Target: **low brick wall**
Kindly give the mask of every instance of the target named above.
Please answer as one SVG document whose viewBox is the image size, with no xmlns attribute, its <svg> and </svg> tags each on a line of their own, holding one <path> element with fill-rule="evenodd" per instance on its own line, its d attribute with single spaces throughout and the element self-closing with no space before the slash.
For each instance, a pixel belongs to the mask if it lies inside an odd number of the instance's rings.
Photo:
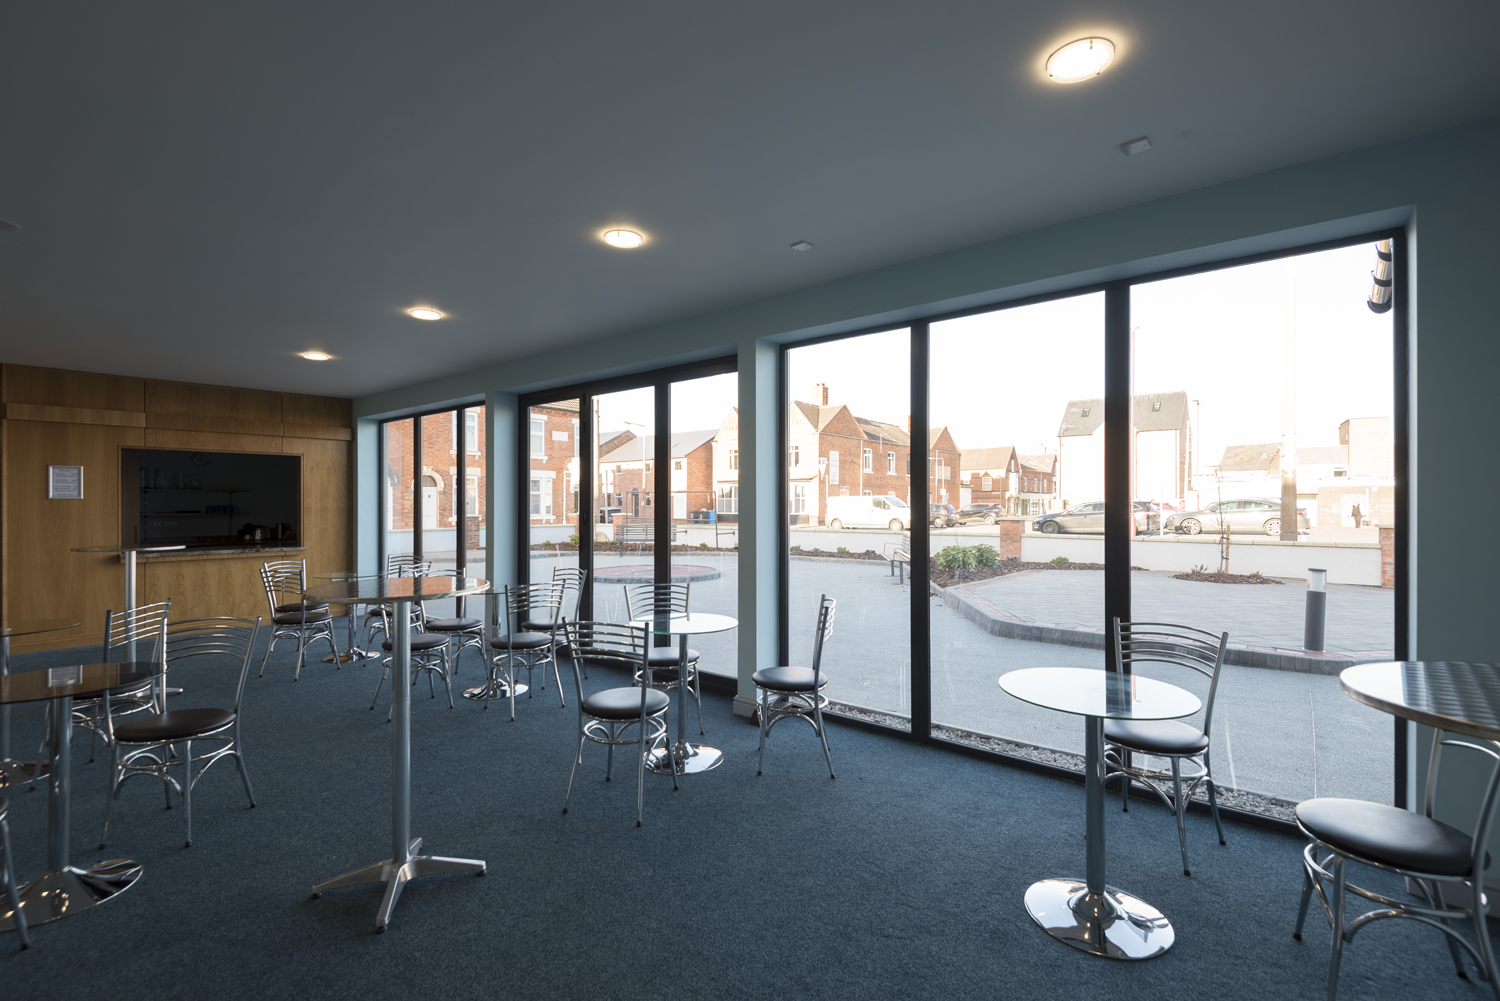
<svg viewBox="0 0 1500 1001">
<path fill-rule="evenodd" d="M 1379 526 L 1380 554 L 1380 566 L 1381 586 L 1387 588 L 1393 588 L 1395 584 L 1394 561 L 1394 526 Z"/>
</svg>

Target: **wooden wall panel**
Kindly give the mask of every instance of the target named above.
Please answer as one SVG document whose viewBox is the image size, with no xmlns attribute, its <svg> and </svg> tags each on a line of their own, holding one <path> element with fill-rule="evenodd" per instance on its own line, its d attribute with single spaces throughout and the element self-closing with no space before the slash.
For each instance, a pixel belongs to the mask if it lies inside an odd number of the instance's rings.
<svg viewBox="0 0 1500 1001">
<path fill-rule="evenodd" d="M 352 400 L 291 394 L 282 394 L 282 420 L 288 424 L 301 424 L 317 426 L 349 428 L 353 426 Z"/>
<path fill-rule="evenodd" d="M 152 428 L 263 435 L 279 437 L 284 434 L 284 425 L 279 421 L 268 421 L 233 418 L 209 417 L 193 414 L 179 414 L 150 412 L 144 415 L 146 427 Z"/>
<path fill-rule="evenodd" d="M 133 427 L 146 427 L 146 414 L 139 412 L 55 406 L 10 402 L 4 405 L 4 415 L 7 419 Z"/>
<path fill-rule="evenodd" d="M 4 401 L 8 403 L 25 403 L 64 407 L 141 412 L 145 411 L 144 380 L 136 378 L 7 364 L 4 368 Z"/>
<path fill-rule="evenodd" d="M 282 398 L 280 393 L 173 382 L 150 380 L 145 385 L 145 411 L 152 414 L 189 414 L 202 417 L 235 419 L 280 423 Z"/>
<path fill-rule="evenodd" d="M 141 559 L 138 568 L 139 600 L 144 603 L 172 599 L 171 618 L 178 619 L 217 616 L 233 616 L 245 618 L 267 617 L 268 607 L 259 574 L 262 564 L 273 559 L 301 557 L 301 553 L 288 553 L 283 556 L 275 554 L 241 554 L 173 559 L 165 558 Z"/>
<path fill-rule="evenodd" d="M 302 477 L 301 491 L 303 543 L 307 548 L 308 574 L 344 571 L 352 568 L 351 508 L 350 483 L 351 469 L 350 446 L 344 442 L 315 439 L 285 438 L 283 448 L 284 452 L 302 455 Z"/>
<path fill-rule="evenodd" d="M 199 431 L 147 428 L 144 433 L 144 447 L 151 448 L 242 452 L 275 453 L 282 451 L 282 438 L 278 436 L 247 434 L 235 434 Z"/>
</svg>

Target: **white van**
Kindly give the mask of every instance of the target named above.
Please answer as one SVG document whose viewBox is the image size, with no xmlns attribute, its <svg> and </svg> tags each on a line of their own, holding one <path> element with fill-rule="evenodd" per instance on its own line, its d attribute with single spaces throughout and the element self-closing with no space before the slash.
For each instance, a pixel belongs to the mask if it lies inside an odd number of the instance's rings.
<svg viewBox="0 0 1500 1001">
<path fill-rule="evenodd" d="M 906 502 L 892 495 L 879 496 L 831 496 L 827 500 L 828 527 L 832 529 L 853 528 L 887 528 L 892 531 L 909 531 L 911 527 L 911 511 Z"/>
</svg>

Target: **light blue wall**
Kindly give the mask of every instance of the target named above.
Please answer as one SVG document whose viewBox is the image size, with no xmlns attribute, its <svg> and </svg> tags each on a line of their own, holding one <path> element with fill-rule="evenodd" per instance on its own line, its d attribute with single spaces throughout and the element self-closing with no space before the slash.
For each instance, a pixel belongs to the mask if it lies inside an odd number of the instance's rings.
<svg viewBox="0 0 1500 1001">
<path fill-rule="evenodd" d="M 1497 661 L 1494 567 L 1500 564 L 1500 532 L 1454 531 L 1445 514 L 1466 503 L 1491 504 L 1500 494 L 1500 467 L 1488 442 L 1500 355 L 1496 289 L 1500 278 L 1500 197 L 1495 186 L 1500 157 L 1500 118 L 1480 122 L 1227 182 L 624 334 L 519 358 L 356 400 L 356 416 L 378 416 L 573 382 L 587 376 L 645 370 L 669 363 L 733 353 L 741 358 L 741 406 L 764 407 L 769 376 L 761 355 L 770 344 L 1132 275 L 1405 225 L 1413 253 L 1413 476 L 1413 633 L 1416 656 Z M 775 548 L 763 505 L 774 505 L 774 486 L 759 483 L 754 470 L 780 467 L 757 442 L 755 464 L 742 470 L 742 496 L 757 512 L 743 538 L 743 570 L 754 584 L 742 583 L 741 674 L 746 675 L 774 649 L 774 621 L 766 618 L 775 575 L 761 564 Z M 510 467 L 512 440 L 500 435 L 489 453 L 497 462 L 492 492 Z M 775 439 L 770 416 L 741 431 Z"/>
</svg>

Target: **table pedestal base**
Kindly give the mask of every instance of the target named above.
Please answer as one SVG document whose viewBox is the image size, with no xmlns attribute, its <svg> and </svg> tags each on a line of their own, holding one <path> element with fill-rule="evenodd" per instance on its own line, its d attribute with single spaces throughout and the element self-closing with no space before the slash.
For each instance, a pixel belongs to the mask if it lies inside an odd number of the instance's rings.
<svg viewBox="0 0 1500 1001">
<path fill-rule="evenodd" d="M 678 774 L 692 774 L 705 772 L 717 767 L 723 760 L 723 753 L 719 750 L 711 747 L 683 742 L 672 745 L 670 759 L 664 749 L 658 748 L 649 753 L 646 768 L 654 773 L 663 775 Z"/>
<path fill-rule="evenodd" d="M 1114 959 L 1139 960 L 1152 958 L 1168 950 L 1175 942 L 1175 932 L 1163 914 L 1151 905 L 1112 886 L 1106 886 L 1102 894 L 1089 893 L 1086 881 L 1076 879 L 1048 879 L 1032 884 L 1025 894 L 1025 904 L 1033 919 L 1050 935 L 1081 951 Z"/>
<path fill-rule="evenodd" d="M 462 692 L 463 697 L 477 701 L 491 701 L 507 699 L 511 696 L 510 686 L 501 680 L 496 682 L 468 689 Z M 515 693 L 518 697 L 529 691 L 529 686 L 518 682 L 515 686 Z"/>
<path fill-rule="evenodd" d="M 316 899 L 326 890 L 343 887 L 383 882 L 387 886 L 376 916 L 376 932 L 384 932 L 404 886 L 413 879 L 426 875 L 454 872 L 472 872 L 477 876 L 486 875 L 486 863 L 481 860 L 462 859 L 415 854 L 421 846 L 422 838 L 415 838 L 410 842 L 408 859 L 399 865 L 390 859 L 368 865 L 347 873 L 315 884 L 311 896 Z"/>
<path fill-rule="evenodd" d="M 375 654 L 358 648 L 354 648 L 348 653 L 341 654 L 336 658 L 330 655 L 322 658 L 322 663 L 351 663 L 373 658 Z"/>
<path fill-rule="evenodd" d="M 142 875 L 143 867 L 138 863 L 124 858 L 102 862 L 87 868 L 69 866 L 61 870 L 46 873 L 20 890 L 21 909 L 29 926 L 39 925 L 102 904 L 130 887 Z M 0 931 L 15 930 L 14 913 L 7 909 L 0 913 Z"/>
</svg>

